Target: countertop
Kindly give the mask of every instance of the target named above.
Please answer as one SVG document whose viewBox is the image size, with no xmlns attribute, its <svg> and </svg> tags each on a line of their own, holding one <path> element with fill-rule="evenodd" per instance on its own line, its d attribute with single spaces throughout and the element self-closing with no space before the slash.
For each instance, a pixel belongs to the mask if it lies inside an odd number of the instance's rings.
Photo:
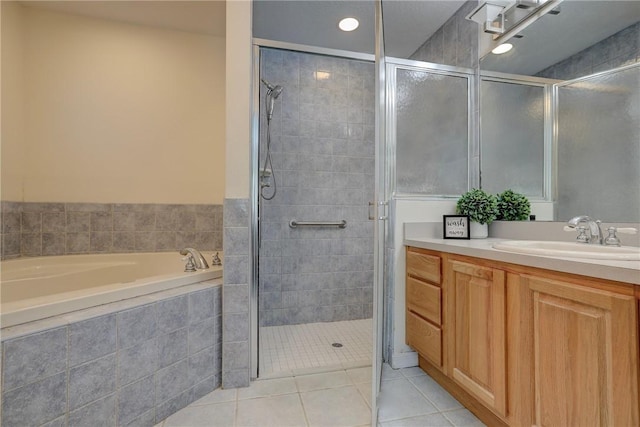
<svg viewBox="0 0 640 427">
<path fill-rule="evenodd" d="M 619 261 L 584 259 L 552 257 L 536 255 L 520 254 L 494 249 L 492 245 L 497 242 L 505 241 L 510 239 L 491 238 L 483 239 L 457 240 L 423 237 L 404 238 L 404 245 L 444 252 L 528 266 L 591 277 L 628 283 L 640 286 L 640 261 Z"/>
</svg>

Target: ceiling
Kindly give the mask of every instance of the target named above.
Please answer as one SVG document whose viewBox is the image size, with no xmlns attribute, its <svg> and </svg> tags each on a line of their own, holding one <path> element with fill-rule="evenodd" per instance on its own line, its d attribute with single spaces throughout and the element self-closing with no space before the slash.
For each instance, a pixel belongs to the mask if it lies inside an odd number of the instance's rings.
<svg viewBox="0 0 640 427">
<path fill-rule="evenodd" d="M 594 1 L 565 0 L 560 5 L 560 13 L 556 15 L 547 14 L 523 31 L 523 38 L 513 38 L 509 41 L 514 47 L 508 54 L 499 55 L 489 54 L 482 59 L 481 67 L 488 70 L 525 75 L 534 75 L 540 71 L 569 57 L 635 23 L 640 21 L 640 1 L 614 1 L 610 0 Z M 607 51 L 606 55 L 615 55 Z"/>
<path fill-rule="evenodd" d="M 169 29 L 201 33 L 219 37 L 225 37 L 226 27 L 225 0 L 192 1 L 186 0 L 158 1 L 119 1 L 115 0 L 107 1 L 90 1 L 22 1 L 21 3 L 28 7 L 37 7 L 60 12 L 90 17 L 114 20 L 133 24 L 154 26 Z"/>
<path fill-rule="evenodd" d="M 375 40 L 374 21 L 374 0 L 254 0 L 253 32 L 255 37 L 304 45 L 367 53 L 374 53 Z M 136 1 L 104 0 L 76 1 L 43 1 L 21 0 L 22 5 L 84 16 L 205 34 L 221 37 L 225 37 L 225 0 L 172 0 L 164 1 L 144 0 Z M 409 57 L 463 4 L 464 0 L 383 0 L 383 11 L 385 30 L 385 49 L 388 56 Z M 348 15 L 360 19 L 360 28 L 348 34 L 337 29 L 337 22 Z"/>
<path fill-rule="evenodd" d="M 375 2 L 371 0 L 343 0 L 339 1 L 325 0 L 289 1 L 255 0 L 253 29 L 255 37 L 292 43 L 374 54 L 375 42 Z M 389 56 L 406 58 L 416 51 L 465 1 L 458 0 L 383 0 L 383 10 L 385 37 L 385 53 Z M 360 28 L 347 34 L 337 28 L 338 21 L 345 17 L 356 17 L 360 22 Z"/>
</svg>

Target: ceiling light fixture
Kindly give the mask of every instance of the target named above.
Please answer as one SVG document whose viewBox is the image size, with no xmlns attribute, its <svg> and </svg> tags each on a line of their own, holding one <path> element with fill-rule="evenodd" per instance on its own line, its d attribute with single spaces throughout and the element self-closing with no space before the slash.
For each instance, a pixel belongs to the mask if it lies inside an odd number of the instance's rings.
<svg viewBox="0 0 640 427">
<path fill-rule="evenodd" d="M 343 31 L 347 32 L 352 31 L 358 28 L 359 24 L 359 21 L 355 18 L 350 17 L 342 19 L 338 24 L 338 27 Z"/>
<path fill-rule="evenodd" d="M 492 53 L 495 54 L 503 54 L 509 51 L 513 48 L 513 45 L 509 43 L 503 43 L 492 50 Z"/>
</svg>

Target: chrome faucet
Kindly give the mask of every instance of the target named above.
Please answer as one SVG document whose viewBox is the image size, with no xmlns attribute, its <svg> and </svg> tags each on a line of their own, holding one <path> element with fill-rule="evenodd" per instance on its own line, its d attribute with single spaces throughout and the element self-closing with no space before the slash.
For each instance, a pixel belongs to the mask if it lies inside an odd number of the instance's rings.
<svg viewBox="0 0 640 427">
<path fill-rule="evenodd" d="M 208 269 L 209 266 L 203 255 L 197 250 L 192 248 L 185 248 L 180 251 L 181 255 L 189 257 L 189 261 L 192 261 L 195 265 L 195 269 Z"/>
<path fill-rule="evenodd" d="M 601 221 L 599 220 L 594 220 L 588 216 L 585 215 L 581 216 L 577 216 L 573 218 L 568 221 L 566 229 L 570 230 L 577 229 L 582 232 L 578 237 L 578 241 L 591 244 L 604 244 L 603 239 L 604 240 L 602 231 L 600 227 Z M 588 239 L 584 239 L 583 231 L 579 225 L 583 223 L 586 224 L 590 233 Z"/>
</svg>

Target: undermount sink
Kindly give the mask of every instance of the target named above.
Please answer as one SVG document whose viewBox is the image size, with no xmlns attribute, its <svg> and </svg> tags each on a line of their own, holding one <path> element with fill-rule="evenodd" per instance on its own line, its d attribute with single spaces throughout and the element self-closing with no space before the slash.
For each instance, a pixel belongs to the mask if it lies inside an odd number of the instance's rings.
<svg viewBox="0 0 640 427">
<path fill-rule="evenodd" d="M 640 248 L 626 246 L 620 247 L 568 242 L 546 241 L 503 241 L 505 242 L 494 243 L 493 248 L 504 251 L 525 254 L 591 259 L 630 261 L 640 261 Z"/>
</svg>

